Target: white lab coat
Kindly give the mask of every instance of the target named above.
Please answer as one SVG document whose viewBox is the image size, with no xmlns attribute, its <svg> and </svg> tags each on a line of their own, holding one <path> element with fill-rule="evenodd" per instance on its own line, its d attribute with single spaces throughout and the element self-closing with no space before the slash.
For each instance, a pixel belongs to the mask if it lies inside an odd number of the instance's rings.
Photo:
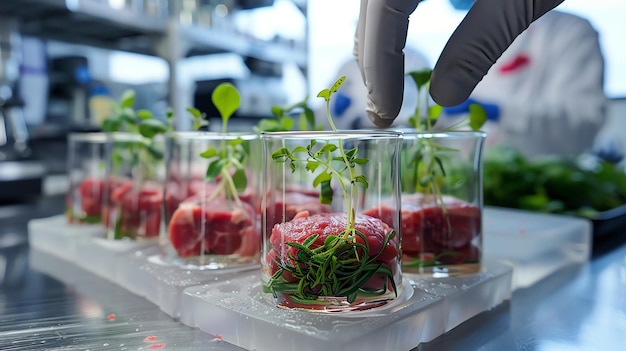
<svg viewBox="0 0 626 351">
<path fill-rule="evenodd" d="M 597 31 L 583 18 L 553 10 L 540 18 L 521 34 L 503 54 L 471 94 L 476 100 L 498 104 L 500 108 L 500 119 L 496 127 L 488 130 L 488 143 L 501 143 L 515 147 L 530 157 L 541 155 L 575 155 L 589 150 L 592 146 L 594 138 L 605 120 L 605 111 L 608 102 L 603 90 L 604 74 L 604 62 L 599 43 Z"/>
</svg>

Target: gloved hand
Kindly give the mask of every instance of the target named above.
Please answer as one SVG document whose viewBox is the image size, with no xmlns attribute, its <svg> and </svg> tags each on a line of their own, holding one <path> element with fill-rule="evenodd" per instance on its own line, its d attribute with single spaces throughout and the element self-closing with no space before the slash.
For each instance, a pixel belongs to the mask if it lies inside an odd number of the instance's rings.
<svg viewBox="0 0 626 351">
<path fill-rule="evenodd" d="M 535 20 L 562 2 L 564 0 L 477 0 L 450 38 L 436 64 L 431 78 L 430 93 L 434 101 L 443 106 L 451 106 L 458 105 L 467 99 L 475 87 L 495 62 L 510 45 L 515 38 Z M 404 67 L 403 49 L 405 45 L 410 14 L 415 10 L 420 0 L 361 0 L 360 14 L 355 37 L 354 53 L 357 58 L 364 82 L 368 89 L 367 115 L 378 127 L 388 127 L 398 115 L 402 104 Z"/>
<path fill-rule="evenodd" d="M 499 121 L 500 115 L 500 110 L 499 106 L 495 104 L 478 101 L 472 98 L 469 98 L 462 103 L 458 105 L 450 107 L 444 107 L 442 112 L 446 115 L 452 116 L 461 114 L 465 114 L 469 113 L 469 106 L 472 104 L 477 104 L 483 107 L 484 112 L 485 111 L 488 120 L 495 122 Z"/>
</svg>

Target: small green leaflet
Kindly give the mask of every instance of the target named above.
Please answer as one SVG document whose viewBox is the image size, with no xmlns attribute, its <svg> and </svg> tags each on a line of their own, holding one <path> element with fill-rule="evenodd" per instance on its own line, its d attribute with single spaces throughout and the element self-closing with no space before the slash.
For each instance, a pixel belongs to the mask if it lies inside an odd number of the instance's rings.
<svg viewBox="0 0 626 351">
<path fill-rule="evenodd" d="M 169 129 L 166 124 L 158 120 L 154 119 L 145 119 L 141 121 L 139 127 L 139 131 L 141 135 L 145 137 L 150 139 L 159 134 L 164 133 Z"/>
<path fill-rule="evenodd" d="M 134 106 L 135 102 L 135 94 L 134 90 L 126 90 L 122 95 L 120 105 L 121 108 L 131 108 Z"/>
<path fill-rule="evenodd" d="M 212 94 L 212 101 L 222 117 L 223 123 L 227 122 L 235 111 L 239 108 L 240 104 L 240 96 L 235 86 L 230 83 L 222 83 L 216 87 Z"/>
<path fill-rule="evenodd" d="M 240 168 L 236 170 L 232 176 L 233 183 L 235 184 L 235 187 L 238 192 L 244 192 L 247 186 L 247 177 L 244 169 Z"/>
<path fill-rule="evenodd" d="M 432 74 L 432 70 L 430 69 L 422 69 L 424 70 L 414 71 L 413 71 L 407 74 L 411 76 L 417 86 L 418 90 L 429 83 Z"/>
<path fill-rule="evenodd" d="M 481 105 L 477 104 L 469 104 L 469 124 L 471 128 L 475 131 L 479 130 L 484 124 L 487 120 L 487 116 L 485 110 Z"/>
<path fill-rule="evenodd" d="M 345 81 L 346 80 L 346 76 L 342 76 L 336 81 L 330 89 L 324 89 L 318 93 L 317 97 L 319 97 L 324 98 L 327 102 L 330 100 L 330 96 L 338 90 Z"/>
</svg>

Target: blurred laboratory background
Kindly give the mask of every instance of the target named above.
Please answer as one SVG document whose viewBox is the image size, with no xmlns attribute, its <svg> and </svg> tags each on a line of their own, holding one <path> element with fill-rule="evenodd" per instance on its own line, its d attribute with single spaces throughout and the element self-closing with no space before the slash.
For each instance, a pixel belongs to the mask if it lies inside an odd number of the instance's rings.
<svg viewBox="0 0 626 351">
<path fill-rule="evenodd" d="M 177 130 L 191 129 L 191 120 L 183 117 L 186 107 L 193 106 L 207 113 L 209 118 L 216 116 L 210 98 L 211 91 L 219 82 L 230 81 L 240 90 L 243 104 L 229 125 L 234 129 L 248 129 L 261 118 L 270 116 L 271 106 L 292 103 L 322 89 L 335 79 L 340 66 L 352 57 L 353 36 L 359 9 L 359 0 L 0 0 L 0 202 L 31 195 L 63 191 L 67 133 L 98 131 L 100 124 L 109 112 L 107 101 L 116 101 L 127 88 L 135 90 L 137 97 L 135 108 L 152 110 L 157 116 L 164 116 L 169 107 L 175 111 Z M 604 90 L 610 101 L 606 123 L 599 135 L 611 130 L 611 137 L 626 141 L 626 50 L 622 37 L 626 30 L 623 15 L 626 11 L 626 0 L 568 0 L 558 9 L 587 18 L 598 32 L 605 65 Z M 408 46 L 423 54 L 427 66 L 433 66 L 447 39 L 465 14 L 443 0 L 425 0 L 412 16 Z M 321 104 L 313 97 L 309 101 L 314 106 Z M 218 119 L 210 128 L 220 126 Z"/>
</svg>

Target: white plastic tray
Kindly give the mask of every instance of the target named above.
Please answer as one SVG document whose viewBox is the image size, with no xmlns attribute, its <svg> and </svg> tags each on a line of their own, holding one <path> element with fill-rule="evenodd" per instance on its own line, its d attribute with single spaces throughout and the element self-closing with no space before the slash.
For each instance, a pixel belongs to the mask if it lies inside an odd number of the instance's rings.
<svg viewBox="0 0 626 351">
<path fill-rule="evenodd" d="M 52 217 L 37 219 L 29 221 L 28 226 L 28 230 L 29 244 L 32 248 L 49 253 L 71 262 L 77 262 L 78 246 L 80 242 L 85 240 L 90 242 L 92 238 L 104 236 L 104 230 L 102 226 L 98 224 L 69 224 L 65 215 L 58 215 Z"/>
<path fill-rule="evenodd" d="M 483 241 L 484 257 L 508 261 L 514 269 L 512 289 L 526 288 L 564 267 L 574 264 L 579 264 L 589 261 L 592 245 L 592 223 L 588 220 L 570 216 L 545 214 L 520 210 L 486 207 L 484 211 L 483 226 Z"/>
<path fill-rule="evenodd" d="M 63 216 L 34 220 L 29 223 L 29 240 L 35 256 L 40 249 L 69 263 L 95 273 L 152 302 L 166 313 L 186 324 L 200 329 L 241 347 L 258 350 L 347 350 L 380 349 L 408 350 L 433 339 L 478 314 L 494 307 L 509 298 L 512 290 L 529 286 L 566 265 L 579 264 L 588 260 L 591 246 L 591 223 L 583 219 L 496 208 L 485 208 L 484 219 L 484 258 L 486 263 L 482 273 L 464 277 L 446 278 L 421 278 L 405 275 L 403 295 L 393 303 L 378 309 L 346 314 L 325 315 L 279 309 L 261 298 L 259 267 L 251 266 L 225 270 L 193 270 L 169 264 L 161 260 L 156 242 L 109 241 L 102 239 L 103 231 L 98 225 L 68 225 Z M 55 269 L 43 266 L 44 273 Z"/>
<path fill-rule="evenodd" d="M 126 258 L 130 260 L 129 267 L 116 282 L 131 292 L 144 297 L 158 306 L 162 311 L 175 318 L 180 317 L 180 303 L 183 290 L 189 287 L 211 283 L 220 282 L 232 278 L 245 271 L 261 269 L 257 265 L 251 265 L 221 270 L 209 270 L 187 269 L 167 263 L 160 259 L 158 252 L 145 252 L 141 254 L 136 253 L 130 257 Z"/>
<path fill-rule="evenodd" d="M 402 296 L 388 305 L 371 310 L 338 314 L 322 314 L 288 310 L 276 307 L 261 295 L 261 281 L 258 273 L 252 273 L 224 282 L 188 288 L 184 291 L 181 309 L 181 322 L 214 335 L 220 335 L 222 339 L 243 348 L 264 351 L 298 350 L 302 351 L 331 350 L 335 351 L 378 350 L 409 350 L 446 332 L 466 320 L 501 303 L 510 297 L 512 270 L 509 265 L 498 262 L 490 262 L 485 265 L 483 272 L 470 277 L 456 278 L 404 279 Z"/>
</svg>

